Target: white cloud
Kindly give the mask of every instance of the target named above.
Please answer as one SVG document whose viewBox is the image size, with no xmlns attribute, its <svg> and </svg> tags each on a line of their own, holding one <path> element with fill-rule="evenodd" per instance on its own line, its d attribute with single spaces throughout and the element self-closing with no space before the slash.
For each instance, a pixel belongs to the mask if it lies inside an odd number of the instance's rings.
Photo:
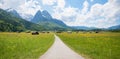
<svg viewBox="0 0 120 59">
<path fill-rule="evenodd" d="M 0 7 L 2 7 L 2 3 L 0 3 Z"/>
<path fill-rule="evenodd" d="M 61 8 L 57 9 L 54 9 L 54 13 L 53 14 L 54 18 L 60 19 L 61 20 L 65 22 L 70 22 L 75 20 L 77 12 L 75 11 L 80 11 L 76 8 L 74 8 L 69 6 L 69 7 L 64 8 L 60 9 Z"/>
<path fill-rule="evenodd" d="M 1 7 L 0 8 L 4 9 L 11 8 L 15 9 L 15 8 L 24 3 L 25 3 L 25 0 L 24 1 L 22 0 L 1 0 L 0 2 L 2 2 Z"/>
<path fill-rule="evenodd" d="M 60 14 L 64 11 L 65 7 L 64 9 L 66 3 L 65 2 L 64 0 L 56 0 L 56 5 L 53 6 L 53 9 L 54 13 L 52 14 L 54 18 L 56 18 L 61 19 L 62 15 Z"/>
<path fill-rule="evenodd" d="M 83 6 L 84 6 L 82 10 L 79 10 L 79 11 L 72 7 L 70 11 L 70 7 L 69 9 L 68 7 L 63 9 L 62 12 L 56 12 L 58 13 L 54 15 L 60 14 L 59 15 L 59 18 L 64 20 L 65 22 L 66 23 L 68 24 L 66 25 L 75 26 L 83 26 L 94 27 L 105 28 L 111 26 L 119 24 L 116 22 L 119 21 L 120 21 L 119 18 L 120 20 L 120 11 L 119 13 L 120 9 L 119 7 L 120 3 L 119 4 L 120 0 L 118 3 L 118 0 L 114 0 L 113 2 L 113 0 L 109 0 L 106 4 L 102 5 L 103 4 L 97 4 L 99 3 L 94 4 L 91 8 L 89 12 L 88 9 L 89 4 L 86 0 L 83 4 Z M 71 22 L 69 21 L 65 21 L 66 20 L 71 20 L 74 15 L 75 15 L 73 23 L 72 20 Z"/>
<path fill-rule="evenodd" d="M 86 0 L 83 5 L 83 8 L 81 12 L 82 14 L 86 14 L 88 11 L 89 4 Z"/>
<path fill-rule="evenodd" d="M 116 2 L 117 0 L 112 1 L 114 0 L 109 0 L 109 2 L 103 5 L 99 4 L 97 4 L 93 5 L 90 11 L 91 12 L 86 13 L 88 14 L 83 16 L 84 18 L 84 16 L 88 18 L 83 20 L 88 22 L 85 22 L 90 25 L 88 26 L 100 27 L 100 28 L 103 27 L 105 28 L 113 25 L 117 25 L 116 20 L 116 14 L 118 14 L 119 16 L 120 18 L 120 13 L 119 15 L 118 12 L 119 10 L 120 12 L 120 8 L 117 8 L 120 6 L 116 6 Z M 81 21 L 80 19 L 79 21 Z M 85 25 L 87 26 L 89 25 Z M 80 23 L 80 25 L 81 25 L 81 24 Z"/>
<path fill-rule="evenodd" d="M 63 9 L 65 10 L 61 13 L 62 15 L 63 16 L 68 17 L 76 15 L 77 14 L 76 10 L 77 12 L 77 8 L 68 7 Z"/>
<path fill-rule="evenodd" d="M 60 8 L 64 8 L 66 3 L 65 4 L 65 0 L 57 0 L 57 5 L 58 3 L 57 7 Z"/>
<path fill-rule="evenodd" d="M 57 0 L 42 0 L 43 5 L 53 5 L 56 1 Z"/>
<path fill-rule="evenodd" d="M 30 15 L 34 16 L 35 14 L 38 10 L 42 10 L 41 5 L 40 7 L 39 2 L 31 0 L 29 1 L 28 1 L 24 4 L 20 5 L 17 10 L 18 10 L 18 11 L 21 15 L 22 17 L 26 19 L 27 16 Z"/>
<path fill-rule="evenodd" d="M 55 7 L 60 8 L 64 8 L 65 4 L 65 0 L 42 0 L 43 5 L 52 5 L 57 4 L 57 6 Z"/>
<path fill-rule="evenodd" d="M 67 7 L 68 8 L 64 8 L 64 10 L 61 14 L 61 19 L 64 21 L 72 22 L 76 20 L 75 19 L 77 15 L 76 16 L 78 9 L 77 8 Z"/>
</svg>

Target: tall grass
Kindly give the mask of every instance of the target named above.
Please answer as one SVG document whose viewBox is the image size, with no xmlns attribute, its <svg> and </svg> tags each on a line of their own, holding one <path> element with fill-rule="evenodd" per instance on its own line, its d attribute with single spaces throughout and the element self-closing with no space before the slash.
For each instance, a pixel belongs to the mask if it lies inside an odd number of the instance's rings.
<svg viewBox="0 0 120 59">
<path fill-rule="evenodd" d="M 38 59 L 45 51 L 46 53 L 46 51 L 52 44 L 54 40 L 54 35 L 52 34 L 47 34 L 33 35 L 26 33 L 0 33 L 0 59 Z"/>
<path fill-rule="evenodd" d="M 63 41 L 64 42 L 71 48 L 78 53 L 87 59 L 120 59 L 120 33 L 74 33 L 70 34 L 66 33 L 61 33 L 63 34 L 58 34 Z"/>
</svg>

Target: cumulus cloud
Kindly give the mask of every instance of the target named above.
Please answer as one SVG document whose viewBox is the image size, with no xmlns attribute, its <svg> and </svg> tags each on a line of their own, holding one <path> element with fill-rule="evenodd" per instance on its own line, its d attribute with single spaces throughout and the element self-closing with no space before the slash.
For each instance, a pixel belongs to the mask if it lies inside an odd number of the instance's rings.
<svg viewBox="0 0 120 59">
<path fill-rule="evenodd" d="M 27 16 L 29 18 L 28 14 L 29 16 L 30 14 L 30 17 L 35 15 L 35 14 L 38 10 L 42 10 L 41 5 L 40 7 L 39 2 L 32 0 L 28 1 L 26 1 L 25 4 L 20 5 L 17 9 L 17 10 L 21 15 L 23 18 L 27 19 Z"/>
<path fill-rule="evenodd" d="M 43 5 L 53 5 L 56 1 L 57 0 L 42 0 Z"/>
<path fill-rule="evenodd" d="M 61 9 L 57 10 L 59 9 L 57 9 L 54 10 L 55 12 L 53 16 L 57 18 L 58 17 L 57 14 L 59 13 L 60 16 L 63 17 L 61 16 L 68 17 L 74 16 L 78 13 L 75 11 L 79 10 L 77 8 L 73 8 L 69 6 L 69 7 Z"/>
<path fill-rule="evenodd" d="M 64 8 L 66 3 L 65 4 L 65 0 L 57 0 L 57 7 L 60 8 Z"/>
<path fill-rule="evenodd" d="M 64 8 L 65 4 L 65 0 L 42 0 L 43 5 L 52 5 L 57 4 L 56 7 L 59 8 Z M 54 5 L 54 7 L 55 7 L 55 6 Z"/>
<path fill-rule="evenodd" d="M 5 9 L 11 8 L 15 9 L 16 8 L 20 5 L 26 2 L 22 0 L 2 0 L 0 1 L 1 3 L 0 2 L 1 7 L 0 8 Z M 13 6 L 13 4 L 14 4 L 14 5 Z"/>
<path fill-rule="evenodd" d="M 102 5 L 102 4 L 97 3 L 92 6 L 90 10 L 91 11 L 88 11 L 89 5 L 89 4 L 86 0 L 83 4 L 83 9 L 81 10 L 77 10 L 76 8 L 72 7 L 73 8 L 66 7 L 62 9 L 62 12 L 56 12 L 58 13 L 54 15 L 57 15 L 58 14 L 60 19 L 64 20 L 67 25 L 74 26 L 78 25 L 81 26 L 96 27 L 103 28 L 107 28 L 107 27 L 115 25 L 120 24 L 120 23 L 119 23 L 116 21 L 120 21 L 120 12 L 119 12 L 120 10 L 119 6 L 120 2 L 119 4 L 120 1 L 118 0 L 109 0 L 108 2 Z M 74 17 L 72 19 L 72 16 L 76 16 Z M 70 20 L 73 19 L 72 21 L 67 21 Z"/>
<path fill-rule="evenodd" d="M 88 11 L 89 4 L 86 0 L 83 5 L 84 8 L 83 8 L 81 12 L 82 14 L 86 14 Z"/>
<path fill-rule="evenodd" d="M 66 7 L 66 3 L 65 0 L 57 0 L 56 3 L 55 7 L 54 5 L 53 8 L 53 13 L 52 14 L 53 18 L 56 18 L 61 20 L 65 22 L 65 23 L 74 21 L 74 20 L 76 17 L 77 12 L 75 11 L 78 11 L 78 8 L 74 8 L 70 6 Z"/>
<path fill-rule="evenodd" d="M 120 17 L 120 13 L 119 12 L 120 11 L 120 8 L 118 8 L 119 6 L 117 6 L 118 2 L 116 2 L 117 0 L 115 0 L 113 1 L 113 0 L 109 0 L 106 4 L 102 5 L 101 4 L 96 4 L 92 6 L 92 8 L 91 9 L 87 16 L 89 16 L 86 20 L 88 20 L 88 24 L 91 23 L 90 25 L 92 26 L 99 27 L 101 28 L 102 27 L 106 28 L 106 27 L 112 26 L 112 25 L 117 25 L 118 23 L 117 23 L 117 19 L 116 18 Z M 115 15 L 117 14 L 118 16 Z M 93 23 L 91 23 L 92 21 Z M 93 21 L 92 20 L 93 20 Z M 119 20 L 120 21 L 120 20 Z M 120 23 L 119 23 L 120 24 Z"/>
<path fill-rule="evenodd" d="M 19 12 L 25 14 L 29 14 L 34 15 L 35 14 L 37 10 L 41 10 L 41 8 L 39 4 L 39 2 L 31 0 L 31 1 L 26 2 L 26 3 L 19 6 L 18 9 Z"/>
</svg>

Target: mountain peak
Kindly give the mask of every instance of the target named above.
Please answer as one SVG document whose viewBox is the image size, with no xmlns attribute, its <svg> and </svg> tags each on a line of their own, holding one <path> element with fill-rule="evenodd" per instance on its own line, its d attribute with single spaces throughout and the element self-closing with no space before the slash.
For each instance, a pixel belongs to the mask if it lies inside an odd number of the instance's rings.
<svg viewBox="0 0 120 59">
<path fill-rule="evenodd" d="M 47 19 L 52 19 L 52 17 L 47 10 L 43 10 L 42 12 L 42 16 L 46 18 Z"/>
<path fill-rule="evenodd" d="M 38 10 L 35 15 L 36 16 L 42 16 L 41 12 L 42 11 Z"/>
<path fill-rule="evenodd" d="M 35 13 L 41 13 L 41 11 L 39 10 Z"/>
<path fill-rule="evenodd" d="M 59 30 L 63 29 L 67 29 L 69 27 L 65 26 L 67 25 L 65 24 L 61 21 L 56 19 L 51 18 L 53 17 L 48 13 L 49 12 L 45 10 L 41 12 L 40 10 L 38 11 L 37 12 L 34 17 L 31 21 L 31 22 L 36 23 L 42 26 L 43 26 L 48 30 L 57 30 L 61 29 Z"/>
<path fill-rule="evenodd" d="M 38 10 L 35 15 L 33 19 L 31 21 L 35 23 L 39 22 L 41 20 L 45 20 L 45 19 L 42 15 L 41 11 L 39 10 Z"/>
<path fill-rule="evenodd" d="M 43 10 L 42 12 L 49 13 L 47 10 Z"/>
<path fill-rule="evenodd" d="M 6 9 L 6 11 L 11 13 L 13 15 L 18 18 L 22 18 L 19 14 L 15 9 L 9 8 L 10 9 Z"/>
<path fill-rule="evenodd" d="M 41 30 L 46 29 L 44 27 L 33 23 L 25 20 L 21 18 L 12 17 L 14 16 L 12 15 L 11 14 L 11 13 L 5 10 L 1 9 L 0 10 L 0 21 L 3 21 L 1 22 L 0 23 L 0 32 L 5 32 L 3 31 L 7 32 L 5 31 L 9 32 L 13 32 L 11 31 L 15 32 L 19 32 L 29 30 L 35 30 L 33 31 L 37 30 Z M 7 19 L 6 17 L 7 14 Z"/>
<path fill-rule="evenodd" d="M 15 10 L 11 8 L 9 8 L 7 9 L 5 10 L 9 12 L 11 11 L 15 11 Z"/>
</svg>

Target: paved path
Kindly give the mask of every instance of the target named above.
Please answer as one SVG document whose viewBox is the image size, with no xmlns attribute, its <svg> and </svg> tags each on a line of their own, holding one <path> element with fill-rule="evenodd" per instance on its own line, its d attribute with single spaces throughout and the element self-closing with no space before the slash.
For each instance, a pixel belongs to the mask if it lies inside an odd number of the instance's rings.
<svg viewBox="0 0 120 59">
<path fill-rule="evenodd" d="M 55 35 L 55 41 L 51 48 L 43 55 L 39 58 L 42 59 L 85 59 L 79 55 L 72 50 L 63 43 L 58 36 Z"/>
</svg>

